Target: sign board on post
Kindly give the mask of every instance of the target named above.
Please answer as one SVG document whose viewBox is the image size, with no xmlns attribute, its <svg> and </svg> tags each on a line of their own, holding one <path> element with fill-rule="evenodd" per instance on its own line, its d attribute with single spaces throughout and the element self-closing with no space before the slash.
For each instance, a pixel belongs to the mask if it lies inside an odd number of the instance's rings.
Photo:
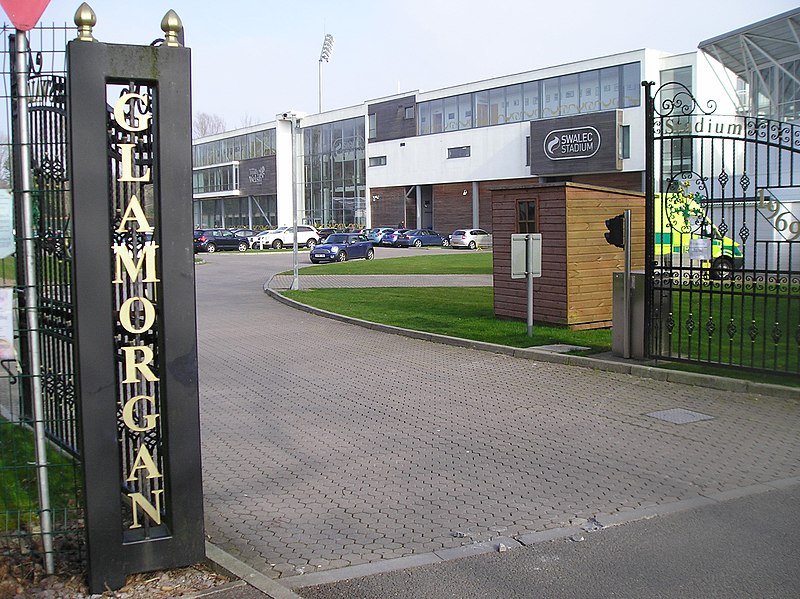
<svg viewBox="0 0 800 599">
<path fill-rule="evenodd" d="M 527 278 L 527 335 L 531 338 L 533 327 L 533 278 L 541 276 L 541 253 L 542 239 L 541 234 L 528 233 L 526 234 L 512 234 L 511 244 L 512 248 L 511 255 L 511 273 L 512 279 Z"/>
<path fill-rule="evenodd" d="M 76 387 L 80 422 L 90 592 L 122 588 L 127 574 L 195 564 L 204 559 L 204 546 L 193 247 L 189 236 L 180 234 L 191 230 L 191 127 L 190 50 L 166 43 L 161 46 L 128 46 L 76 40 L 68 44 L 68 114 L 74 230 L 74 278 Z"/>
<path fill-rule="evenodd" d="M 511 279 L 525 278 L 530 270 L 533 277 L 541 277 L 541 258 L 542 238 L 541 234 L 512 234 L 511 239 Z M 529 270 L 527 261 L 526 250 L 527 240 L 530 236 L 533 245 L 532 259 Z"/>
</svg>

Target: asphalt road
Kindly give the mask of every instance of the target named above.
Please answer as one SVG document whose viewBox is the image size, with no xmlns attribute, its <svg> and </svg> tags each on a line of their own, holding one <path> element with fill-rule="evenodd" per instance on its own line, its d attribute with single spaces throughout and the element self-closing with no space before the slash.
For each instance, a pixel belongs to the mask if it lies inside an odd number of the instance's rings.
<svg viewBox="0 0 800 599">
<path fill-rule="evenodd" d="M 638 599 L 728 599 L 735 598 L 784 599 L 798 596 L 800 591 L 800 510 L 800 485 L 794 484 L 791 488 L 760 493 L 707 506 L 582 534 L 583 541 L 564 539 L 546 542 L 501 553 L 497 552 L 445 562 L 439 564 L 381 574 L 297 590 L 306 599 L 430 599 L 450 597 L 462 599 L 513 598 L 591 599 L 608 597 Z"/>
</svg>

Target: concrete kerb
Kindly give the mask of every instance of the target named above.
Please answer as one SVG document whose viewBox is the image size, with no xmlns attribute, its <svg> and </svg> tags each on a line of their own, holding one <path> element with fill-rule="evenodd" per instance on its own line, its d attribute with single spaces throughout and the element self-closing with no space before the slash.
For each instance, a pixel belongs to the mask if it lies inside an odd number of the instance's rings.
<svg viewBox="0 0 800 599">
<path fill-rule="evenodd" d="M 550 541 L 561 541 L 580 542 L 589 534 L 608 528 L 712 505 L 739 498 L 751 496 L 800 484 L 800 476 L 709 495 L 704 495 L 660 505 L 643 507 L 610 514 L 596 514 L 588 529 L 583 524 L 518 534 L 514 537 L 500 537 L 484 542 L 467 544 L 460 547 L 348 567 L 284 578 L 278 582 L 291 590 L 311 586 L 339 582 L 355 578 L 433 564 L 487 553 L 513 550 Z"/>
<path fill-rule="evenodd" d="M 264 286 L 265 293 L 280 302 L 299 310 L 375 330 L 443 344 L 508 355 L 519 358 L 588 368 L 600 371 L 619 373 L 657 380 L 709 388 L 730 392 L 765 395 L 785 399 L 800 400 L 800 388 L 790 387 L 711 375 L 658 368 L 646 365 L 609 360 L 593 357 L 570 355 L 530 348 L 518 348 L 402 328 L 363 320 L 330 312 L 310 306 L 286 297 L 270 286 L 271 279 Z"/>
</svg>

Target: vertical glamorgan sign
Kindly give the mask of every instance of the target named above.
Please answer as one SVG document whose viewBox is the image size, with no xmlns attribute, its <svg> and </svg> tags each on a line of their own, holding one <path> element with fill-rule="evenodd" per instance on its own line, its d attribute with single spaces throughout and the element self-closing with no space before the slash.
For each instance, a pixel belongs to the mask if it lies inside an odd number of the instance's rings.
<svg viewBox="0 0 800 599">
<path fill-rule="evenodd" d="M 81 36 L 68 44 L 68 118 L 70 138 L 70 176 L 74 221 L 73 237 L 76 368 L 84 477 L 90 589 L 95 592 L 123 587 L 127 574 L 196 563 L 204 558 L 204 547 L 198 399 L 196 322 L 192 239 L 190 52 L 176 41 L 181 21 L 170 11 L 162 23 L 167 40 L 159 46 L 114 45 L 97 42 L 92 37 L 93 14 L 79 18 L 84 5 L 75 16 Z"/>
</svg>

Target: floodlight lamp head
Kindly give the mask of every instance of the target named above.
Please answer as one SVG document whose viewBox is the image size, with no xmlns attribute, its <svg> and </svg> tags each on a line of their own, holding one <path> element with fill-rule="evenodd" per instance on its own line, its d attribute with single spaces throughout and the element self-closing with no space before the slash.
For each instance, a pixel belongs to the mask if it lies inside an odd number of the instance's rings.
<svg viewBox="0 0 800 599">
<path fill-rule="evenodd" d="M 321 51 L 319 62 L 326 61 L 328 63 L 332 55 L 333 50 L 335 43 L 334 37 L 330 34 L 326 34 L 324 40 Z"/>
</svg>

